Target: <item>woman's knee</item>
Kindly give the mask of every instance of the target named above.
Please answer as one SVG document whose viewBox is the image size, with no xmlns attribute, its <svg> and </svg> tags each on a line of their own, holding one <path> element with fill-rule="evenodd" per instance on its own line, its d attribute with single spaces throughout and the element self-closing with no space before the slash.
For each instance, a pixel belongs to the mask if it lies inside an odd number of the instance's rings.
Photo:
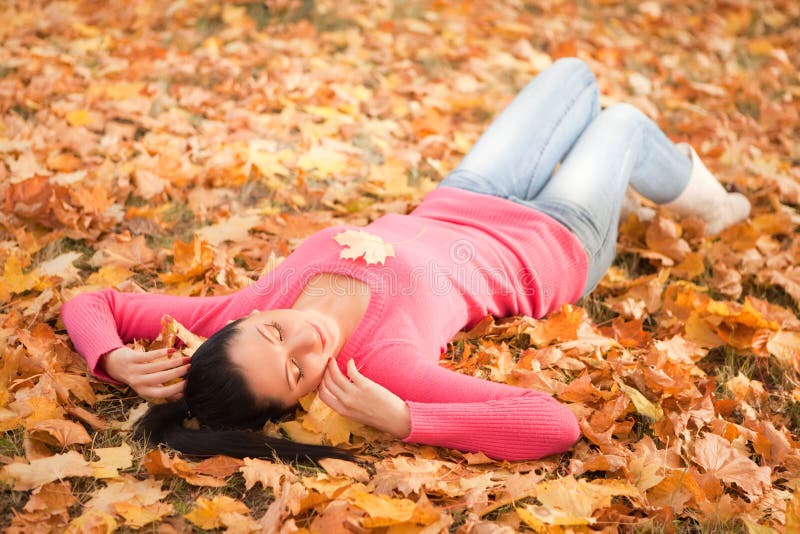
<svg viewBox="0 0 800 534">
<path fill-rule="evenodd" d="M 612 105 L 602 111 L 600 116 L 605 121 L 617 124 L 627 124 L 638 125 L 649 120 L 643 112 L 629 103 L 621 102 Z"/>
<path fill-rule="evenodd" d="M 588 84 L 597 85 L 596 77 L 587 63 L 579 58 L 575 57 L 562 57 L 554 62 L 551 68 L 558 70 L 563 70 L 576 73 L 578 75 Z"/>
</svg>

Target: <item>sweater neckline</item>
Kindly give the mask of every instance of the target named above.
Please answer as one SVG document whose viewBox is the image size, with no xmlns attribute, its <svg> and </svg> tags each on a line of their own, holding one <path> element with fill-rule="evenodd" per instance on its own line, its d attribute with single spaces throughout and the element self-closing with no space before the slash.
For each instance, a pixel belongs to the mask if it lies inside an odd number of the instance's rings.
<svg viewBox="0 0 800 534">
<path fill-rule="evenodd" d="M 336 274 L 348 276 L 367 284 L 370 289 L 370 299 L 366 310 L 354 330 L 345 342 L 336 358 L 340 368 L 344 368 L 350 358 L 355 358 L 360 348 L 364 346 L 370 333 L 375 331 L 374 326 L 384 309 L 385 297 L 383 289 L 379 286 L 377 277 L 369 275 L 365 270 L 365 266 L 356 263 L 326 262 L 315 262 L 305 266 L 295 284 L 278 298 L 275 304 L 275 308 L 288 308 L 292 306 L 309 282 L 312 277 L 318 274 Z"/>
</svg>

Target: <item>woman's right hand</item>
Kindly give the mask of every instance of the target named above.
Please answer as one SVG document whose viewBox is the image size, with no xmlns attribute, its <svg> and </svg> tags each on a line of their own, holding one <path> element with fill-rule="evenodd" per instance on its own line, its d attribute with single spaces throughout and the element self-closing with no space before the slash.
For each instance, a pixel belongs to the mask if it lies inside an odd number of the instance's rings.
<svg viewBox="0 0 800 534">
<path fill-rule="evenodd" d="M 189 369 L 190 357 L 167 357 L 177 349 L 163 349 L 144 352 L 131 349 L 127 347 L 120 347 L 108 353 L 102 358 L 101 362 L 106 372 L 111 378 L 129 385 L 141 396 L 151 398 L 162 398 L 172 401 L 179 400 L 182 396 L 185 385 L 185 381 L 167 385 L 169 381 L 185 376 Z"/>
</svg>

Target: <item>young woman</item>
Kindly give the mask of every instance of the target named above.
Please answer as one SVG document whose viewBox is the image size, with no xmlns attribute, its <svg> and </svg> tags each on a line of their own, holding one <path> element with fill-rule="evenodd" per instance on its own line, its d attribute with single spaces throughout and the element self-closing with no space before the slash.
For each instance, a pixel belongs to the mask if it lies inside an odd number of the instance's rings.
<svg viewBox="0 0 800 534">
<path fill-rule="evenodd" d="M 252 285 L 231 295 L 203 298 L 104 291 L 80 295 L 63 305 L 62 317 L 75 346 L 98 378 L 128 384 L 141 395 L 172 399 L 170 403 L 153 406 L 137 428 L 154 443 L 162 442 L 187 453 L 205 455 L 305 457 L 342 456 L 342 451 L 269 438 L 253 430 L 293 409 L 300 397 L 313 390 L 336 411 L 407 441 L 481 452 L 493 458 L 512 460 L 532 459 L 568 450 L 580 436 L 576 418 L 566 406 L 541 392 L 485 381 L 439 367 L 438 360 L 453 335 L 489 314 L 542 316 L 591 292 L 613 260 L 619 218 L 629 182 L 640 194 L 680 215 L 694 214 L 706 220 L 708 234 L 747 218 L 751 206 L 743 195 L 727 192 L 707 170 L 689 145 L 674 145 L 654 123 L 629 104 L 616 104 L 600 112 L 596 82 L 585 62 L 570 58 L 559 60 L 533 80 L 497 118 L 458 167 L 409 215 L 389 214 L 363 228 L 395 250 L 383 263 L 348 258 L 335 236 L 352 227 L 331 227 L 309 237 L 283 262 Z M 166 351 L 137 352 L 122 346 L 126 341 L 158 335 L 162 314 L 170 314 L 194 332 L 209 338 L 191 359 L 160 360 Z M 181 423 L 190 415 L 199 419 L 202 430 L 185 429 Z M 185 382 L 165 386 L 169 380 L 185 376 Z"/>
</svg>

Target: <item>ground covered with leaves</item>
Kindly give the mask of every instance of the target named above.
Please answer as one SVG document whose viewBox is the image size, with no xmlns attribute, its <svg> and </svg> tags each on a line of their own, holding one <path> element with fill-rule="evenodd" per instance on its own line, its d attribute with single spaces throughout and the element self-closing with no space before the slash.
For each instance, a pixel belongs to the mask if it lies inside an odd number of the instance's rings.
<svg viewBox="0 0 800 534">
<path fill-rule="evenodd" d="M 330 0 L 38 2 L 13 0 L 0 7 L 0 311 L 0 464 L 0 526 L 14 532 L 186 531 L 224 529 L 233 532 L 279 531 L 492 532 L 686 531 L 771 533 L 800 531 L 800 381 L 800 242 L 797 238 L 800 197 L 800 6 L 794 0 L 686 2 L 571 1 L 335 2 Z M 560 56 L 585 58 L 599 78 L 604 104 L 630 101 L 655 119 L 674 140 L 689 141 L 724 182 L 748 195 L 755 206 L 750 220 L 707 239 L 698 220 L 677 221 L 665 210 L 647 224 L 632 218 L 622 222 L 618 260 L 593 295 L 542 320 L 520 317 L 485 321 L 456 338 L 441 363 L 460 372 L 552 393 L 576 412 L 584 435 L 571 451 L 532 462 L 494 462 L 480 454 L 408 445 L 340 419 L 311 397 L 295 418 L 267 428 L 299 439 L 350 446 L 367 464 L 327 461 L 320 467 L 218 457 L 199 462 L 164 450 L 147 451 L 129 436 L 130 422 L 143 406 L 133 393 L 92 380 L 58 319 L 62 303 L 79 292 L 108 288 L 187 295 L 222 295 L 250 284 L 316 230 L 338 223 L 365 224 L 388 212 L 408 212 L 458 162 L 488 123 L 526 82 Z"/>
</svg>

